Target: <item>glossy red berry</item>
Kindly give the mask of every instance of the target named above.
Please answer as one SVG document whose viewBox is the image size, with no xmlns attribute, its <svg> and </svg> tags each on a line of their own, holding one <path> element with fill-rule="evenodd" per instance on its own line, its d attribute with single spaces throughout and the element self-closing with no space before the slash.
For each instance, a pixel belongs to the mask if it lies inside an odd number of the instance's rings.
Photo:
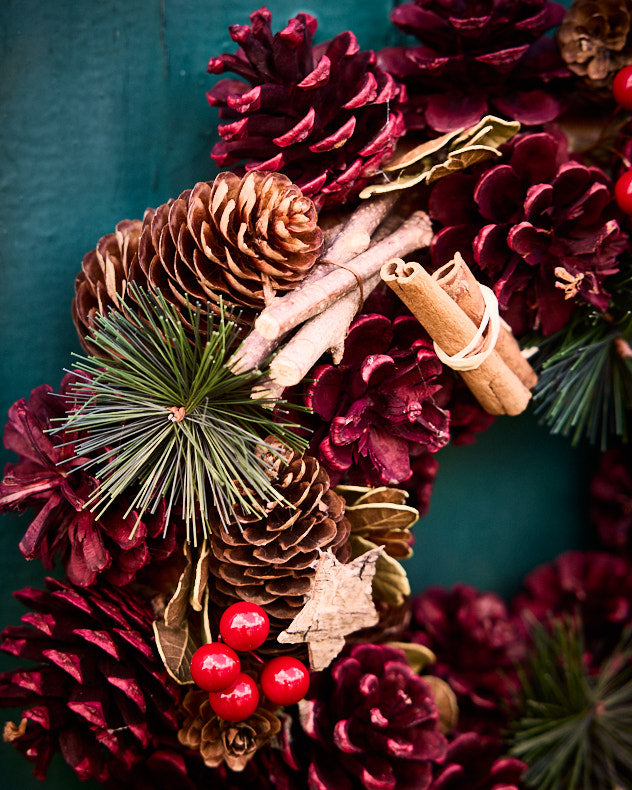
<svg viewBox="0 0 632 790">
<path fill-rule="evenodd" d="M 616 201 L 622 211 L 628 214 L 632 214 L 632 170 L 628 170 L 615 182 L 614 192 Z"/>
<path fill-rule="evenodd" d="M 248 675 L 240 672 L 233 684 L 229 687 L 221 691 L 208 693 L 211 707 L 218 716 L 227 721 L 235 722 L 242 721 L 250 717 L 258 707 L 259 699 L 259 692 L 255 681 Z"/>
<path fill-rule="evenodd" d="M 632 110 L 632 65 L 628 65 L 621 69 L 616 75 L 613 81 L 612 91 L 615 101 L 623 108 L 627 110 Z"/>
<path fill-rule="evenodd" d="M 241 670 L 240 659 L 231 647 L 223 643 L 213 642 L 202 646 L 196 650 L 192 657 L 190 665 L 193 680 L 202 690 L 216 692 L 225 689 L 234 683 Z"/>
<path fill-rule="evenodd" d="M 249 651 L 258 648 L 264 642 L 268 635 L 270 626 L 268 617 L 264 610 L 257 604 L 245 602 L 239 602 L 228 607 L 222 616 L 220 622 L 220 634 L 225 643 L 236 650 Z"/>
<path fill-rule="evenodd" d="M 280 705 L 288 705 L 295 704 L 305 696 L 308 690 L 310 682 L 309 672 L 303 663 L 297 659 L 289 656 L 281 656 L 272 659 L 264 668 L 260 680 L 263 693 L 270 701 Z"/>
</svg>

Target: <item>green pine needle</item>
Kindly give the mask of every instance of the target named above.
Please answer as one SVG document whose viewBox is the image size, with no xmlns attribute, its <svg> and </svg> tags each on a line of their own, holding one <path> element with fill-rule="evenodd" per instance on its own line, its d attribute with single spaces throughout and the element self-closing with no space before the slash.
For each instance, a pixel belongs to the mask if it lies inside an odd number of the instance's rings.
<svg viewBox="0 0 632 790">
<path fill-rule="evenodd" d="M 603 315 L 574 320 L 568 328 L 546 339 L 541 345 L 537 364 L 540 376 L 534 392 L 535 412 L 553 433 L 570 437 L 574 446 L 584 437 L 605 450 L 610 436 L 617 435 L 627 442 L 628 438 L 627 412 L 632 408 L 632 359 L 624 358 L 618 353 L 615 341 L 619 338 L 632 343 L 632 315 L 629 309 L 621 321 L 611 323 Z"/>
<path fill-rule="evenodd" d="M 628 635 L 594 675 L 588 672 L 584 659 L 584 643 L 581 629 L 567 621 L 556 621 L 550 630 L 538 623 L 533 630 L 533 645 L 529 660 L 522 674 L 522 688 L 524 699 L 524 715 L 512 725 L 512 755 L 524 761 L 529 766 L 524 778 L 528 786 L 542 790 L 583 790 L 589 788 L 615 789 L 632 786 L 632 652 Z"/>
<path fill-rule="evenodd" d="M 149 293 L 132 285 L 134 299 L 140 306 L 139 316 L 125 309 L 96 317 L 96 327 L 92 341 L 104 354 L 99 357 L 78 356 L 79 380 L 72 392 L 76 407 L 54 431 L 78 432 L 80 438 L 75 441 L 76 458 L 90 457 L 84 465 L 101 482 L 88 503 L 100 515 L 125 491 L 131 500 L 126 515 L 135 509 L 139 521 L 145 512 L 155 512 L 163 499 L 167 506 L 167 521 L 177 503 L 187 527 L 187 539 L 197 540 L 197 523 L 200 519 L 205 533 L 210 529 L 209 515 L 215 513 L 225 525 L 236 508 L 248 514 L 264 515 L 266 502 L 284 500 L 273 486 L 261 456 L 263 447 L 279 458 L 280 450 L 264 441 L 272 434 L 291 450 L 305 450 L 306 443 L 292 422 L 276 422 L 270 409 L 276 402 L 270 399 L 251 400 L 251 390 L 262 371 L 234 375 L 225 364 L 239 341 L 236 325 L 222 310 L 217 321 L 201 332 L 200 307 L 188 306 L 188 319 L 195 339 L 191 343 L 176 311 L 160 294 Z"/>
</svg>

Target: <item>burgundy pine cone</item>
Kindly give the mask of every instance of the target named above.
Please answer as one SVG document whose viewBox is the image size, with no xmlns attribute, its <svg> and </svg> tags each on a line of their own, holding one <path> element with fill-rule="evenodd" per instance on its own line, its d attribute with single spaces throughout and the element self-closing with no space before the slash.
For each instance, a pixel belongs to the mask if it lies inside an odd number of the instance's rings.
<svg viewBox="0 0 632 790">
<path fill-rule="evenodd" d="M 31 610 L 21 618 L 24 625 L 6 628 L 1 636 L 0 650 L 26 661 L 37 662 L 34 667 L 11 670 L 0 675 L 0 707 L 22 708 L 26 726 L 24 734 L 13 740 L 13 746 L 35 765 L 34 774 L 43 780 L 53 754 L 58 750 L 82 780 L 106 781 L 113 771 L 127 771 L 151 752 L 162 737 L 175 737 L 180 690 L 166 673 L 155 650 L 152 629 L 153 613 L 147 604 L 129 592 L 123 593 L 103 582 L 88 590 L 48 578 L 45 591 L 27 588 L 15 593 L 17 599 Z"/>
<path fill-rule="evenodd" d="M 591 482 L 590 491 L 591 496 L 590 511 L 591 519 L 597 528 L 599 536 L 604 546 L 619 552 L 623 552 L 628 555 L 632 555 L 632 449 L 629 444 L 621 447 L 609 450 L 601 455 L 598 469 Z"/>
<path fill-rule="evenodd" d="M 36 515 L 19 544 L 22 554 L 28 559 L 40 558 L 46 569 L 53 568 L 56 555 L 60 557 L 69 580 L 81 586 L 91 586 L 99 576 L 120 587 L 132 581 L 139 570 L 150 562 L 165 559 L 175 548 L 175 530 L 172 524 L 165 537 L 165 507 L 160 507 L 155 515 L 148 514 L 136 526 L 137 514 L 134 510 L 125 518 L 127 503 L 124 499 L 97 519 L 92 511 L 85 506 L 99 482 L 81 467 L 87 458 L 73 459 L 75 435 L 63 431 L 51 434 L 48 430 L 57 426 L 56 420 L 66 415 L 66 408 L 72 408 L 72 385 L 75 378 L 72 373 L 63 378 L 59 395 L 49 385 L 43 385 L 34 389 L 27 403 L 23 398 L 11 406 L 4 434 L 4 446 L 18 455 L 18 461 L 6 466 L 0 488 L 0 511 L 33 509 Z"/>
<path fill-rule="evenodd" d="M 507 713 L 511 710 L 518 687 L 516 664 L 525 654 L 525 641 L 520 623 L 511 616 L 501 598 L 492 592 L 480 592 L 468 585 L 456 584 L 452 588 L 430 587 L 414 599 L 412 605 L 413 615 L 409 635 L 409 640 L 427 646 L 438 658 L 431 671 L 447 682 L 456 694 L 460 712 L 458 731 L 476 730 L 484 734 L 496 735 L 507 722 Z"/>
<path fill-rule="evenodd" d="M 302 706 L 301 724 L 306 734 L 314 741 L 308 776 L 310 790 L 360 790 L 365 787 L 377 790 L 427 790 L 432 780 L 432 764 L 443 760 L 446 752 L 446 739 L 438 730 L 438 714 L 430 686 L 408 666 L 403 651 L 383 645 L 364 644 L 353 647 L 347 656 L 337 659 L 329 671 L 313 674 L 309 696 Z"/>
<path fill-rule="evenodd" d="M 503 743 L 500 739 L 480 735 L 474 732 L 466 732 L 456 737 L 449 745 L 445 762 L 437 768 L 436 776 L 429 790 L 521 790 L 521 778 L 527 767 L 524 763 L 517 759 L 503 754 Z"/>
<path fill-rule="evenodd" d="M 263 7 L 250 15 L 251 25 L 231 25 L 229 35 L 240 46 L 234 56 L 226 53 L 210 59 L 208 71 L 214 74 L 233 72 L 243 79 L 221 79 L 207 94 L 209 104 L 219 107 L 221 119 L 227 121 L 217 127 L 222 140 L 213 147 L 212 157 L 221 167 L 245 160 L 247 170 L 282 171 L 319 205 L 342 203 L 359 191 L 392 154 L 397 140 L 405 131 L 399 103 L 404 98 L 403 89 L 378 65 L 373 51 L 361 51 L 354 35 L 348 30 L 325 44 L 313 47 L 312 40 L 317 28 L 317 19 L 306 13 L 297 14 L 280 33 L 272 34 L 270 10 Z"/>
<path fill-rule="evenodd" d="M 406 85 L 409 98 L 404 110 L 407 129 L 431 128 L 439 132 L 451 131 L 473 125 L 490 112 L 514 119 L 530 126 L 552 121 L 562 110 L 560 78 L 570 76 L 558 52 L 553 38 L 545 34 L 548 30 L 559 24 L 564 15 L 564 5 L 547 0 L 416 0 L 396 6 L 390 17 L 403 32 L 417 37 L 420 45 L 391 47 L 379 52 L 379 64 Z"/>
<path fill-rule="evenodd" d="M 340 366 L 324 365 L 313 369 L 313 381 L 306 392 L 306 402 L 322 422 L 312 442 L 335 484 L 344 478 L 361 485 L 397 485 L 410 479 L 413 474 L 412 457 L 420 456 L 425 451 L 434 453 L 449 442 L 449 415 L 445 408 L 449 395 L 440 378 L 442 367 L 425 332 L 416 319 L 410 316 L 399 316 L 392 320 L 379 314 L 362 314 L 351 325 L 345 344 L 345 351 Z M 422 462 L 422 478 L 432 479 L 432 471 Z"/>
<path fill-rule="evenodd" d="M 452 174 L 437 182 L 430 195 L 430 213 L 438 228 L 431 247 L 434 267 L 446 264 L 458 250 L 482 280 L 492 286 L 499 301 L 502 315 L 518 336 L 531 329 L 549 335 L 566 325 L 576 305 L 588 303 L 602 312 L 608 307 L 607 277 L 619 271 L 618 257 L 628 246 L 628 236 L 621 230 L 609 180 L 602 171 L 569 159 L 566 141 L 561 133 L 521 134 L 502 147 L 503 159 L 497 164 L 485 164 L 464 172 Z"/>
</svg>

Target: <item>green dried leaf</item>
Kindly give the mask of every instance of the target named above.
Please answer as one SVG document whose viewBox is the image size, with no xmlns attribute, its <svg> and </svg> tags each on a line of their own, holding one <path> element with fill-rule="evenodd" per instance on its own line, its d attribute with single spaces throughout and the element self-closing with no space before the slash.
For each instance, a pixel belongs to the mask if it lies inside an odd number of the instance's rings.
<svg viewBox="0 0 632 790">
<path fill-rule="evenodd" d="M 436 662 L 436 656 L 430 649 L 420 644 L 405 642 L 391 641 L 386 644 L 402 650 L 406 654 L 407 660 L 412 669 L 418 674 L 428 666 Z"/>
<path fill-rule="evenodd" d="M 411 592 L 409 581 L 406 572 L 399 562 L 382 551 L 376 562 L 376 571 L 373 581 L 372 591 L 374 598 L 382 601 L 391 606 L 396 607 L 403 605 Z M 355 558 L 377 548 L 376 544 L 357 535 L 351 535 L 350 540 L 352 551 L 352 558 Z"/>
<path fill-rule="evenodd" d="M 194 652 L 201 645 L 193 640 L 190 634 L 189 626 L 186 621 L 178 628 L 169 628 L 162 620 L 154 620 L 153 627 L 157 648 L 167 672 L 178 684 L 183 685 L 193 683 L 190 670 L 190 662 Z"/>
<path fill-rule="evenodd" d="M 450 173 L 467 168 L 485 159 L 500 155 L 497 148 L 510 139 L 520 130 L 520 124 L 493 116 L 486 116 L 474 126 L 448 133 L 402 152 L 401 147 L 396 155 L 383 169 L 383 176 L 390 179 L 385 182 L 369 185 L 360 194 L 360 198 L 367 198 L 372 195 L 411 188 L 425 181 L 428 185 Z"/>
</svg>

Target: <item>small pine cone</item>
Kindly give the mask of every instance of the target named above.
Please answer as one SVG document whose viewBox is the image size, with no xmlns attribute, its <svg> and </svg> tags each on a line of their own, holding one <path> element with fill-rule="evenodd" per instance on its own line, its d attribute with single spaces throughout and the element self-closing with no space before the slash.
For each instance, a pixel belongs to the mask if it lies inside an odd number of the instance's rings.
<svg viewBox="0 0 632 790">
<path fill-rule="evenodd" d="M 281 730 L 281 723 L 278 717 L 260 706 L 251 717 L 239 722 L 229 722 L 218 717 L 210 706 L 208 694 L 202 691 L 192 690 L 185 695 L 182 706 L 185 713 L 185 721 L 178 734 L 178 740 L 184 746 L 199 752 L 206 766 L 213 768 L 220 766 L 224 762 L 232 771 L 242 771 L 255 752 Z"/>
<path fill-rule="evenodd" d="M 617 71 L 632 62 L 632 39 L 631 32 L 632 12 L 630 8 L 629 0 L 575 0 L 567 11 L 557 35 L 560 52 L 569 69 L 578 75 L 583 77 L 590 86 L 598 88 L 609 86 Z"/>
<path fill-rule="evenodd" d="M 348 541 L 350 526 L 344 514 L 344 500 L 330 488 L 328 474 L 316 459 L 310 456 L 294 456 L 279 470 L 274 487 L 287 503 L 269 502 L 267 517 L 261 518 L 254 515 L 241 515 L 225 527 L 217 523 L 213 530 L 211 571 L 216 578 L 216 590 L 223 605 L 227 599 L 251 601 L 262 606 L 270 616 L 292 620 L 304 603 L 305 596 L 309 591 L 320 551 L 331 549 L 340 562 L 346 562 L 350 552 Z"/>
<path fill-rule="evenodd" d="M 96 314 L 105 315 L 110 307 L 118 307 L 120 298 L 125 294 L 128 281 L 137 279 L 138 275 L 136 258 L 142 226 L 141 220 L 124 220 L 117 224 L 115 232 L 102 237 L 95 248 L 83 257 L 81 270 L 75 279 L 75 295 L 72 305 L 72 314 L 82 347 L 89 354 L 99 354 L 98 350 L 91 342 L 89 336 Z"/>
<path fill-rule="evenodd" d="M 221 141 L 213 148 L 212 157 L 221 167 L 245 160 L 247 169 L 284 172 L 321 206 L 340 204 L 356 194 L 391 156 L 397 141 L 405 132 L 401 108 L 405 90 L 377 64 L 373 51 L 360 51 L 356 37 L 349 31 L 341 33 L 325 44 L 314 47 L 312 41 L 318 21 L 308 13 L 300 13 L 276 34 L 272 34 L 270 10 L 262 8 L 250 15 L 251 25 L 232 25 L 229 29 L 231 39 L 241 47 L 234 55 L 225 53 L 210 59 L 208 71 L 214 75 L 232 71 L 244 80 L 222 79 L 206 94 L 210 105 L 219 107 L 221 118 L 229 122 L 218 126 Z"/>
</svg>

